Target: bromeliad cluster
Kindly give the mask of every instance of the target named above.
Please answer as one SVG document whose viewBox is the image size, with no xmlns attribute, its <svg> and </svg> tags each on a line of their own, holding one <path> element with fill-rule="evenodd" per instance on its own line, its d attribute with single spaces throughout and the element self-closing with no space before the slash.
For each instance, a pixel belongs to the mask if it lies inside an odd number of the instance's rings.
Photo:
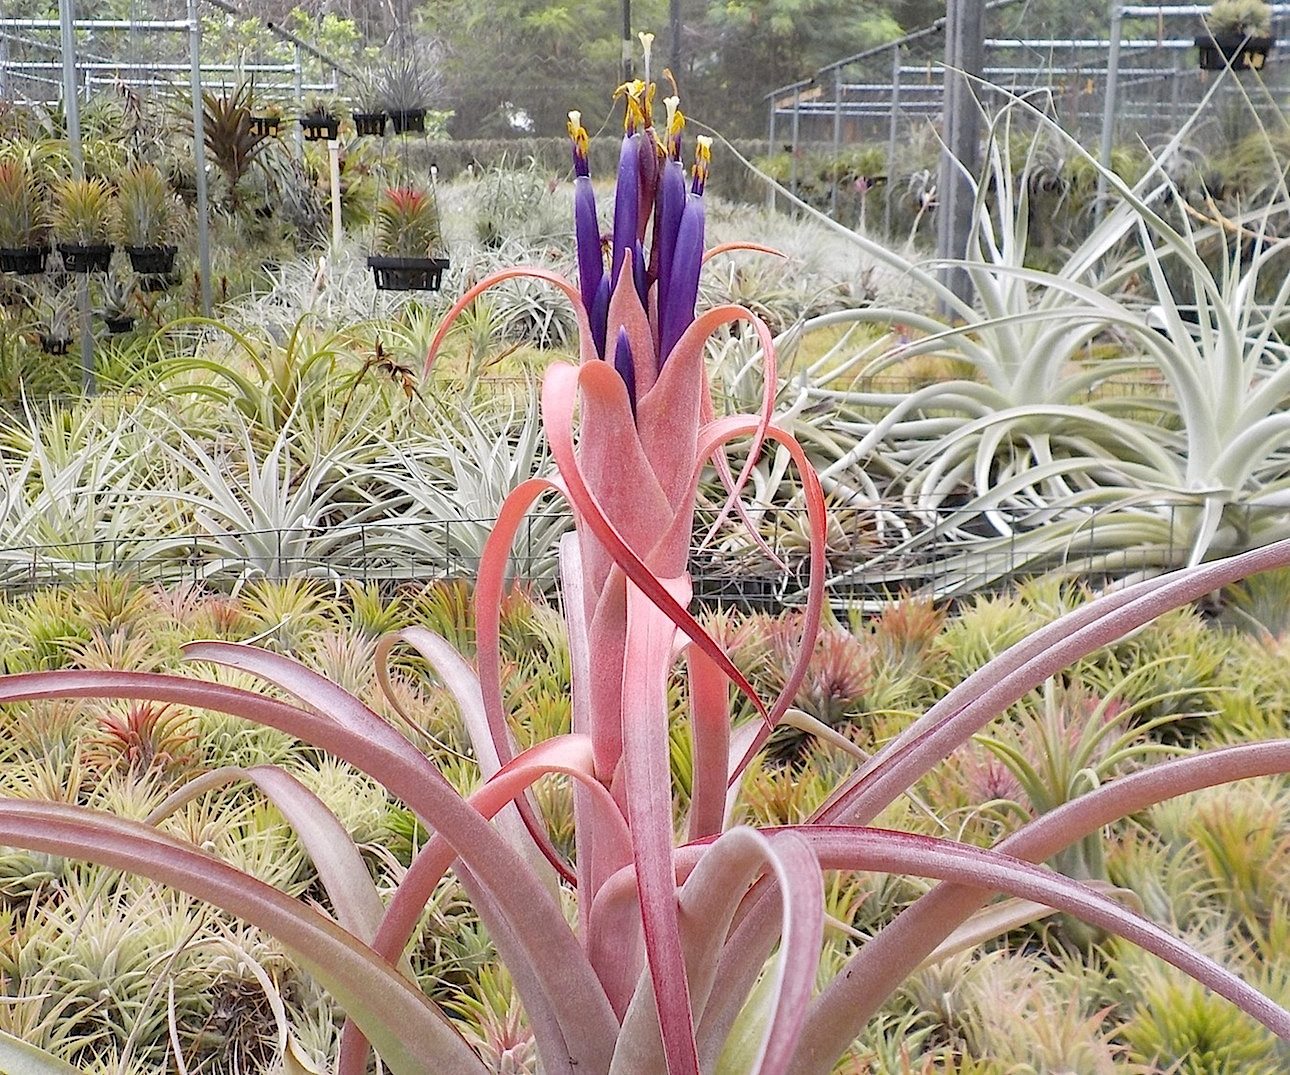
<svg viewBox="0 0 1290 1075">
<path fill-rule="evenodd" d="M 874 827 L 874 819 L 987 723 L 1068 664 L 1163 613 L 1256 570 L 1290 564 L 1290 543 L 1136 585 L 1093 601 L 1016 645 L 957 687 L 845 781 L 816 813 L 794 825 L 760 829 L 734 823 L 741 777 L 780 719 L 820 732 L 807 714 L 789 711 L 821 621 L 824 497 L 798 443 L 773 420 L 774 356 L 766 326 L 737 306 L 695 313 L 707 148 L 701 144 L 687 193 L 679 157 L 680 114 L 669 102 L 664 136 L 654 131 L 649 82 L 626 88 L 627 120 L 609 256 L 602 259 L 582 127 L 574 117 L 579 283 L 542 270 L 508 269 L 482 282 L 455 305 L 432 344 L 428 367 L 454 318 L 486 287 L 525 273 L 563 289 L 581 324 L 579 364 L 553 363 L 543 379 L 543 418 L 557 473 L 524 481 L 507 499 L 482 555 L 476 589 L 477 667 L 432 632 L 412 627 L 385 638 L 377 648 L 378 679 L 388 688 L 388 658 L 397 644 L 414 646 L 456 698 L 482 773 L 479 788 L 463 799 L 422 752 L 370 707 L 286 656 L 245 645 L 200 642 L 187 656 L 237 669 L 275 687 L 286 700 L 200 679 L 125 672 L 58 671 L 0 678 L 0 701 L 89 696 L 135 698 L 220 711 L 284 730 L 368 773 L 417 813 L 431 833 L 388 902 L 382 901 L 353 842 L 333 815 L 293 777 L 273 765 L 217 770 L 176 793 L 149 821 L 226 782 L 251 782 L 283 811 L 313 859 L 335 917 L 293 899 L 155 827 L 60 803 L 0 800 L 0 843 L 78 857 L 144 874 L 212 902 L 271 933 L 343 1006 L 349 1018 L 336 1072 L 363 1075 L 370 1042 L 395 1075 L 484 1073 L 485 1065 L 444 1011 L 420 990 L 402 954 L 441 878 L 453 870 L 512 975 L 545 1075 L 636 1075 L 643 1072 L 826 1075 L 902 980 L 920 965 L 1057 908 L 1130 939 L 1188 972 L 1290 1040 L 1290 1013 L 1156 925 L 1091 888 L 1036 864 L 1151 803 L 1216 783 L 1290 771 L 1290 741 L 1249 744 L 1155 765 L 1103 785 L 1020 828 L 994 850 Z M 686 570 L 699 474 L 712 462 L 736 501 L 748 468 L 734 477 L 723 453 L 732 440 L 777 441 L 800 467 L 813 544 L 801 649 L 781 696 L 764 702 L 690 613 Z M 560 563 L 572 669 L 572 731 L 517 751 L 502 690 L 499 611 L 511 543 L 532 504 L 551 492 L 570 502 L 577 525 L 562 541 Z M 833 981 L 815 988 L 825 921 L 823 873 L 830 870 L 902 873 L 945 881 L 860 945 Z M 762 343 L 767 389 L 758 415 L 716 417 L 703 364 L 707 336 L 733 319 L 751 323 Z M 574 781 L 575 859 L 559 854 L 528 789 L 552 775 Z M 684 817 L 677 818 L 669 739 L 676 663 L 684 663 L 692 755 Z M 731 684 L 753 702 L 755 717 L 732 720 Z M 1012 901 L 973 918 L 992 892 Z M 576 901 L 576 923 L 566 918 L 564 896 Z"/>
</svg>

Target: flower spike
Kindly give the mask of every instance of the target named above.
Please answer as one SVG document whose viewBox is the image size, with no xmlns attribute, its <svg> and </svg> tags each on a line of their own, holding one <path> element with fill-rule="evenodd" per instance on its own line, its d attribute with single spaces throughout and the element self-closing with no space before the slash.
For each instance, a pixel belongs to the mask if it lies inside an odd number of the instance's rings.
<svg viewBox="0 0 1290 1075">
<path fill-rule="evenodd" d="M 707 136 L 699 136 L 696 141 L 696 147 L 695 160 L 692 173 L 692 183 L 691 192 L 696 195 L 703 195 L 710 169 L 712 139 Z"/>
</svg>

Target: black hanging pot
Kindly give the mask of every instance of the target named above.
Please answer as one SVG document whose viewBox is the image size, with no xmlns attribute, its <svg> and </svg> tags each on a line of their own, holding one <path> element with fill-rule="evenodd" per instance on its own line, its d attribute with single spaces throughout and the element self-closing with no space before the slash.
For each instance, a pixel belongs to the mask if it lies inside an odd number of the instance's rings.
<svg viewBox="0 0 1290 1075">
<path fill-rule="evenodd" d="M 304 140 L 309 141 L 334 140 L 338 137 L 339 129 L 339 118 L 329 115 L 308 115 L 300 118 L 299 122 L 302 128 Z"/>
<path fill-rule="evenodd" d="M 261 137 L 275 137 L 279 132 L 282 120 L 280 116 L 272 115 L 252 115 L 251 120 L 252 132 Z"/>
<path fill-rule="evenodd" d="M 441 286 L 443 273 L 449 266 L 448 259 L 399 257 L 373 255 L 368 257 L 367 264 L 372 269 L 377 290 L 406 291 L 412 290 L 429 291 L 438 291 Z"/>
<path fill-rule="evenodd" d="M 423 133 L 425 129 L 426 108 L 405 110 L 391 110 L 390 115 L 395 134 L 400 135 L 414 132 Z"/>
<path fill-rule="evenodd" d="M 47 247 L 33 246 L 34 247 L 0 248 L 0 271 L 21 275 L 36 275 L 44 272 L 49 251 Z"/>
<path fill-rule="evenodd" d="M 72 344 L 71 338 L 49 336 L 41 333 L 40 340 L 42 351 L 48 354 L 58 356 L 66 355 Z"/>
<path fill-rule="evenodd" d="M 1268 55 L 1275 43 L 1275 38 L 1268 36 L 1248 36 L 1242 32 L 1205 33 L 1195 37 L 1194 42 L 1199 52 L 1199 65 L 1202 70 L 1222 70 L 1229 66 L 1236 71 L 1253 70 L 1258 71 L 1264 68 Z"/>
<path fill-rule="evenodd" d="M 121 317 L 105 317 L 104 322 L 110 334 L 115 335 L 125 334 L 132 330 L 135 322 L 135 317 L 128 315 Z"/>
<path fill-rule="evenodd" d="M 173 245 L 146 245 L 144 246 L 129 246 L 125 248 L 130 260 L 133 271 L 138 274 L 166 274 L 172 270 L 177 252 L 177 247 Z"/>
<path fill-rule="evenodd" d="M 356 133 L 360 136 L 371 137 L 380 137 L 384 135 L 387 115 L 384 111 L 368 113 L 364 112 L 356 112 L 352 114 L 356 129 Z"/>
<path fill-rule="evenodd" d="M 60 243 L 57 248 L 62 257 L 64 268 L 68 273 L 106 272 L 109 267 L 112 251 L 111 244 L 86 244 Z"/>
</svg>

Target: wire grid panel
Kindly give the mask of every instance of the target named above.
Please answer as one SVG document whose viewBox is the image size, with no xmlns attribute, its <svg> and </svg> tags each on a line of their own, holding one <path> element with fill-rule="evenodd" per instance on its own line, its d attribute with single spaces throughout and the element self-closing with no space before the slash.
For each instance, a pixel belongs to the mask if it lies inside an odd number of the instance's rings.
<svg viewBox="0 0 1290 1075">
<path fill-rule="evenodd" d="M 942 21 L 892 44 L 840 60 L 803 82 L 772 93 L 768 110 L 771 150 L 791 153 L 790 188 L 847 225 L 881 215 L 889 234 L 902 237 L 928 231 L 939 160 L 946 44 Z M 1200 70 L 1195 39 L 1204 30 L 1200 4 L 1169 3 L 1129 8 L 1121 30 L 1113 132 L 1116 145 L 1159 147 L 1209 98 L 1189 141 L 1199 156 L 1230 145 L 1261 123 L 1276 130 L 1290 98 L 1290 58 L 1280 59 L 1275 47 L 1263 69 L 1235 75 Z M 1087 147 L 1098 146 L 1108 86 L 1111 27 L 1109 12 L 1072 12 L 1060 22 L 1037 23 L 1027 0 L 994 0 L 986 5 L 981 101 L 989 111 L 1013 96 L 1022 96 L 1046 112 Z M 853 155 L 823 181 L 808 161 L 812 155 Z M 1285 43 L 1290 32 L 1290 4 L 1273 5 L 1273 37 Z M 860 174 L 870 160 L 873 174 Z"/>
<path fill-rule="evenodd" d="M 1116 527 L 1117 517 L 1102 508 L 1040 508 L 985 512 L 951 502 L 932 508 L 877 502 L 830 510 L 826 540 L 827 592 L 834 604 L 889 600 L 908 592 L 948 598 L 1004 588 L 1019 579 L 1055 570 L 1098 581 L 1157 573 L 1180 565 L 1187 555 L 1191 504 L 1133 504 L 1134 519 L 1155 524 L 1152 542 L 1125 546 Z M 481 536 L 491 531 L 493 518 L 442 520 L 391 546 L 389 526 L 374 525 L 69 543 L 0 550 L 0 589 L 13 593 L 86 581 L 101 573 L 127 575 L 141 583 L 160 586 L 195 585 L 225 591 L 259 579 L 313 578 L 338 585 L 349 581 L 390 585 L 476 577 Z M 697 512 L 691 568 L 696 598 L 705 603 L 772 608 L 803 601 L 809 574 L 809 526 L 801 508 L 751 509 L 755 535 L 739 522 L 728 522 L 713 537 L 716 507 Z M 509 578 L 544 590 L 556 583 L 556 544 L 569 523 L 568 515 L 535 513 L 515 537 Z M 1229 505 L 1229 517 L 1238 533 L 1257 533 L 1249 505 Z M 1038 548 L 1027 536 L 1062 527 L 1065 539 Z M 326 539 L 326 555 L 311 554 L 310 538 Z"/>
</svg>

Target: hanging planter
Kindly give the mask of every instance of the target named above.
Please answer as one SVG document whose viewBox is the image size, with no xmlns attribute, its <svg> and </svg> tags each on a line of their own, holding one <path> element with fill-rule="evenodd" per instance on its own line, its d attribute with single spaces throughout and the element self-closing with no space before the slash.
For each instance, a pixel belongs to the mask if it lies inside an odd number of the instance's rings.
<svg viewBox="0 0 1290 1075">
<path fill-rule="evenodd" d="M 41 348 L 44 353 L 57 356 L 67 355 L 72 343 L 72 339 L 65 337 L 40 334 L 40 340 Z"/>
<path fill-rule="evenodd" d="M 1199 69 L 1220 71 L 1230 66 L 1235 71 L 1262 70 L 1266 63 L 1268 55 L 1275 44 L 1275 39 L 1270 36 L 1251 37 L 1240 31 L 1225 33 L 1206 33 L 1195 37 L 1194 42 L 1199 51 Z"/>
<path fill-rule="evenodd" d="M 338 138 L 340 122 L 338 115 L 332 110 L 328 102 L 316 98 L 308 103 L 307 111 L 299 119 L 305 141 L 334 140 Z"/>
<path fill-rule="evenodd" d="M 339 130 L 339 120 L 336 116 L 324 115 L 320 116 L 312 115 L 299 118 L 305 141 L 335 140 L 338 136 Z"/>
<path fill-rule="evenodd" d="M 252 115 L 251 120 L 252 132 L 261 137 L 274 137 L 278 135 L 281 127 L 282 117 L 276 114 L 265 114 L 261 115 Z"/>
<path fill-rule="evenodd" d="M 54 187 L 53 231 L 65 271 L 73 273 L 103 272 L 108 270 L 112 252 L 111 238 L 115 230 L 116 207 L 112 190 L 102 178 L 70 178 L 59 181 Z"/>
<path fill-rule="evenodd" d="M 106 272 L 109 267 L 113 247 L 107 243 L 84 244 L 76 243 L 59 243 L 57 248 L 62 258 L 64 269 L 68 272 L 75 273 Z"/>
<path fill-rule="evenodd" d="M 430 192 L 410 187 L 386 189 L 377 207 L 377 253 L 366 259 L 378 290 L 401 291 L 417 290 L 436 291 L 441 287 L 443 273 L 449 266 L 448 259 L 432 256 L 443 248 L 437 201 Z"/>
<path fill-rule="evenodd" d="M 1223 70 L 1230 67 L 1235 71 L 1261 70 L 1274 43 L 1272 35 L 1272 10 L 1266 0 L 1215 0 L 1204 18 L 1204 32 L 1193 39 L 1199 53 L 1199 65 L 1202 70 Z"/>
<path fill-rule="evenodd" d="M 387 116 L 383 110 L 378 112 L 356 112 L 352 113 L 357 135 L 367 137 L 383 137 Z"/>
<path fill-rule="evenodd" d="M 426 108 L 415 108 L 415 109 L 395 110 L 390 112 L 390 115 L 395 135 L 400 135 L 411 133 L 425 133 Z"/>
<path fill-rule="evenodd" d="M 130 260 L 133 271 L 138 274 L 168 274 L 173 268 L 177 252 L 177 245 L 148 245 L 146 246 L 129 246 L 125 248 Z"/>
<path fill-rule="evenodd" d="M 0 248 L 0 271 L 21 275 L 36 275 L 44 272 L 49 251 L 45 246 L 30 246 L 14 248 Z"/>
<path fill-rule="evenodd" d="M 105 317 L 104 321 L 108 330 L 111 335 L 119 335 L 129 333 L 133 328 L 136 319 L 132 316 L 125 316 L 121 317 Z"/>
<path fill-rule="evenodd" d="M 373 255 L 368 257 L 367 264 L 372 269 L 377 289 L 391 291 L 440 291 L 444 271 L 451 266 L 447 259 L 423 257 L 404 257 Z"/>
</svg>

